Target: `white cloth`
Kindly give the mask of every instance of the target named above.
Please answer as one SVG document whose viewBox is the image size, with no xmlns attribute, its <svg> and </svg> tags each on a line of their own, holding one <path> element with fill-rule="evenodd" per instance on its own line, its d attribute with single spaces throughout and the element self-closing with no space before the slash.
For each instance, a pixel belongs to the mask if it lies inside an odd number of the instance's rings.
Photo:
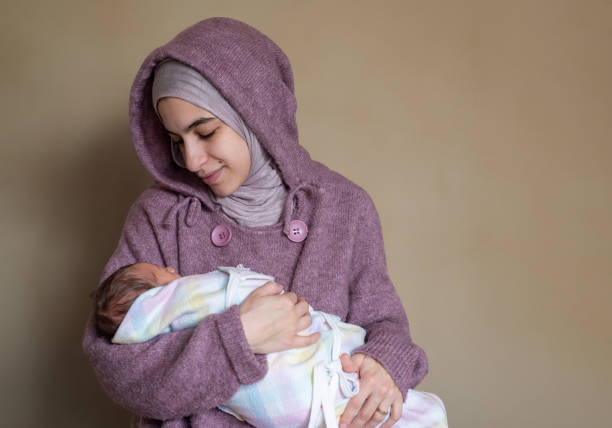
<svg viewBox="0 0 612 428">
<path fill-rule="evenodd" d="M 248 385 L 241 385 L 235 394 L 218 408 L 257 427 L 300 427 L 317 428 L 322 426 L 338 428 L 338 420 L 350 398 L 360 390 L 357 374 L 343 372 L 339 358 L 342 353 L 349 353 L 364 343 L 365 331 L 361 327 L 340 321 L 339 317 L 309 308 L 313 323 L 303 334 L 322 332 L 321 340 L 308 347 L 267 354 L 268 372 L 261 381 Z M 221 312 L 234 304 L 239 304 L 255 289 L 275 278 L 254 272 L 238 264 L 238 267 L 221 267 L 211 273 L 182 277 L 164 286 L 153 288 L 140 295 L 133 303 L 112 340 L 116 343 L 136 343 L 148 340 L 159 334 L 194 326 L 208 314 Z M 410 390 L 409 395 L 411 408 L 404 404 L 404 416 L 394 426 L 416 428 L 446 427 L 446 415 L 441 400 L 432 394 Z"/>
</svg>

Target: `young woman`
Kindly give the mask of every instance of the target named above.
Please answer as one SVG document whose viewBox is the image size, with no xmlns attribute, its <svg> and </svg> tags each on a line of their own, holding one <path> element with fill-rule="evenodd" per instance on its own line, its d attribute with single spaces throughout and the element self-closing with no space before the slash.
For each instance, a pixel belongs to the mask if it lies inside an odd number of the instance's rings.
<svg viewBox="0 0 612 428">
<path fill-rule="evenodd" d="M 311 158 L 298 141 L 293 75 L 287 57 L 273 41 L 247 24 L 228 18 L 209 18 L 186 29 L 165 45 L 154 50 L 144 61 L 133 83 L 130 99 L 130 125 L 137 154 L 157 182 L 143 193 L 130 208 L 117 248 L 104 269 L 101 281 L 122 266 L 141 261 L 176 268 L 183 276 L 239 264 L 275 277 L 277 282 L 221 314 L 210 315 L 195 328 L 163 335 L 144 344 L 114 345 L 97 332 L 90 318 L 82 344 L 102 385 L 112 399 L 134 413 L 134 426 L 243 426 L 247 424 L 215 408 L 243 385 L 262 379 L 267 370 L 265 353 L 311 345 L 319 336 L 301 336 L 296 333 L 311 324 L 306 306 L 337 315 L 344 321 L 362 326 L 367 332 L 365 345 L 342 357 L 343 370 L 360 373 L 360 392 L 351 399 L 339 423 L 349 426 L 376 426 L 390 410 L 391 416 L 383 426 L 388 428 L 400 417 L 406 392 L 420 382 L 428 371 L 424 351 L 412 342 L 405 312 L 388 275 L 379 219 L 371 198 L 362 188 Z"/>
</svg>

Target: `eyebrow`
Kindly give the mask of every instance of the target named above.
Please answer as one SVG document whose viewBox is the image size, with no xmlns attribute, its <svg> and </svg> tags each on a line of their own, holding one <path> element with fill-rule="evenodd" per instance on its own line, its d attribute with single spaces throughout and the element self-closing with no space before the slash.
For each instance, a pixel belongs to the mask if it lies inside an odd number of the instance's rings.
<svg viewBox="0 0 612 428">
<path fill-rule="evenodd" d="M 185 128 L 183 132 L 187 132 L 196 126 L 197 126 L 203 123 L 208 123 L 218 118 L 214 117 L 200 117 L 193 122 L 186 128 Z M 169 134 L 178 135 L 178 134 L 172 132 L 167 130 L 165 131 L 169 133 Z"/>
</svg>

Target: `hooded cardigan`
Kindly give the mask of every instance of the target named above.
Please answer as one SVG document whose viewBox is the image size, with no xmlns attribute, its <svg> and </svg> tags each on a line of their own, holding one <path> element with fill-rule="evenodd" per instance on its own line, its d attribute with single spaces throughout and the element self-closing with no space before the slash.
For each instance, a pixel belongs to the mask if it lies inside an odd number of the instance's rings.
<svg viewBox="0 0 612 428">
<path fill-rule="evenodd" d="M 121 266 L 140 261 L 175 267 L 183 276 L 207 272 L 219 266 L 245 265 L 253 270 L 274 276 L 276 281 L 305 299 L 315 309 L 337 315 L 344 321 L 362 326 L 366 331 L 366 344 L 354 351 L 373 357 L 383 365 L 404 395 L 424 378 L 428 369 L 424 351 L 412 342 L 404 309 L 388 275 L 380 222 L 375 206 L 366 191 L 346 178 L 312 159 L 298 141 L 293 75 L 288 58 L 273 41 L 253 27 L 234 19 L 217 17 L 200 21 L 148 55 L 136 75 L 130 94 L 130 125 L 135 151 L 156 182 L 131 205 L 116 249 L 102 272 L 100 283 Z M 87 322 L 82 344 L 101 385 L 114 401 L 134 413 L 134 426 L 246 426 L 243 422 L 215 408 L 234 394 L 240 384 L 249 384 L 262 379 L 267 370 L 266 358 L 251 351 L 243 331 L 238 306 L 233 306 L 223 313 L 208 316 L 195 328 L 162 335 L 145 343 L 126 345 L 113 344 L 96 331 L 92 315 Z M 274 160 L 288 189 L 283 216 L 278 224 L 256 227 L 241 226 L 229 221 L 210 197 L 203 182 L 194 174 L 175 165 L 171 157 L 168 137 L 156 116 L 151 99 L 154 66 L 167 58 L 173 58 L 196 69 L 217 88 L 248 125 Z M 299 243 L 289 239 L 290 223 L 296 220 L 302 220 L 308 227 L 306 238 Z M 212 232 L 220 225 L 231 230 L 231 240 L 221 247 L 212 242 Z"/>
</svg>

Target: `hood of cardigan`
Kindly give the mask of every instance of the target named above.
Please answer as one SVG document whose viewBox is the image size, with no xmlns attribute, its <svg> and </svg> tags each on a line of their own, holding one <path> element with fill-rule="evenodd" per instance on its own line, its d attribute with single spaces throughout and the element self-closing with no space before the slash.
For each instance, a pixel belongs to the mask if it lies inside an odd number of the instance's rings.
<svg viewBox="0 0 612 428">
<path fill-rule="evenodd" d="M 140 160 L 156 181 L 162 186 L 186 196 L 198 199 L 211 210 L 218 210 L 218 206 L 211 199 L 202 180 L 188 170 L 178 167 L 173 161 L 169 145 L 169 139 L 153 108 L 151 91 L 155 66 L 165 59 L 171 58 L 184 63 L 199 71 L 220 93 L 240 115 L 276 163 L 283 180 L 290 190 L 286 208 L 298 189 L 303 186 L 314 165 L 307 151 L 299 145 L 296 118 L 296 103 L 292 70 L 288 58 L 274 42 L 258 30 L 238 20 L 222 17 L 214 17 L 199 22 L 181 32 L 166 44 L 154 50 L 146 57 L 135 78 L 130 92 L 130 127 L 135 148 Z"/>
</svg>

